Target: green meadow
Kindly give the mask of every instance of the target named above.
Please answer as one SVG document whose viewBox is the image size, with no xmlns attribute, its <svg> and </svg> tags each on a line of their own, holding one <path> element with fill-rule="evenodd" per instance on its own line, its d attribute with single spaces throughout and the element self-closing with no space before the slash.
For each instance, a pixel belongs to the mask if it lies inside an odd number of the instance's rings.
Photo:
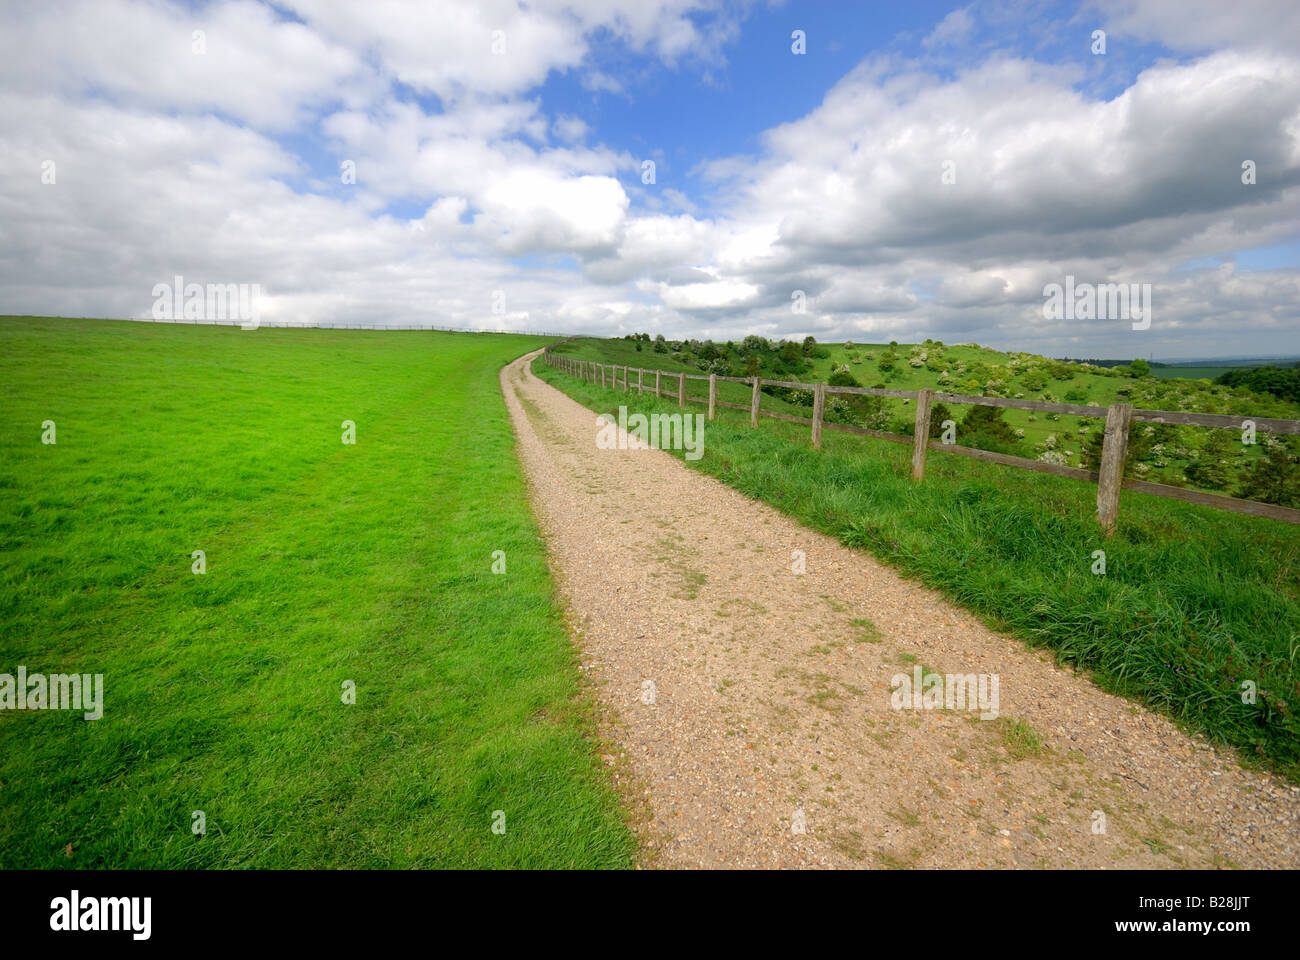
<svg viewBox="0 0 1300 960">
<path fill-rule="evenodd" d="M 1242 759 L 1275 769 L 1296 783 L 1300 774 L 1300 526 L 1125 491 L 1115 535 L 1102 539 L 1095 518 L 1096 485 L 932 451 L 923 483 L 910 481 L 910 445 L 827 431 L 820 453 L 812 448 L 807 426 L 768 419 L 751 429 L 748 412 L 722 408 L 704 433 L 703 458 L 686 463 L 784 511 L 802 523 L 870 553 L 944 594 L 988 623 L 1089 673 L 1100 686 L 1164 712 L 1185 727 L 1238 750 Z M 598 413 L 612 413 L 623 403 L 635 412 L 677 412 L 677 399 L 640 398 L 580 381 L 537 360 L 533 371 Z M 1087 387 L 1097 402 L 1134 382 L 1097 376 Z M 628 341 L 607 341 L 612 362 L 627 363 Z M 577 341 L 563 346 L 582 355 L 598 353 L 600 341 Z M 632 351 L 648 367 L 657 367 L 664 354 Z M 1095 572 L 1097 550 L 1105 552 L 1105 575 Z M 891 384 L 923 382 L 923 370 Z M 837 356 L 847 353 L 842 345 L 826 345 Z"/>
<path fill-rule="evenodd" d="M 584 694 L 531 514 L 498 381 L 501 366 L 545 341 L 524 336 L 231 328 L 13 317 L 0 319 L 0 673 L 84 673 L 104 676 L 103 718 L 88 722 L 79 711 L 0 711 L 0 868 L 203 868 L 622 867 L 633 861 L 635 846 L 594 744 L 593 707 Z M 42 443 L 44 422 L 55 422 L 54 444 Z M 206 573 L 194 573 L 194 551 L 205 553 Z M 344 443 L 344 420 L 355 424 L 355 444 Z"/>
</svg>

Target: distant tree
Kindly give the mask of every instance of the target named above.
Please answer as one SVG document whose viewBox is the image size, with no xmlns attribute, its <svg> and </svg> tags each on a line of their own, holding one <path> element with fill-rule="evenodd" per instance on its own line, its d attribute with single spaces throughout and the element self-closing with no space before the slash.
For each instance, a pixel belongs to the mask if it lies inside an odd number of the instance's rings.
<svg viewBox="0 0 1300 960">
<path fill-rule="evenodd" d="M 668 346 L 662 334 L 655 336 L 653 350 L 657 353 L 668 353 Z"/>
<path fill-rule="evenodd" d="M 1013 428 L 1004 420 L 1004 408 L 984 405 L 974 405 L 962 419 L 958 433 L 959 441 L 965 446 L 974 446 L 986 449 L 993 447 L 1017 445 L 1018 441 Z"/>
<path fill-rule="evenodd" d="M 815 355 L 817 347 L 817 342 L 813 336 L 809 335 L 804 338 L 802 345 L 802 352 L 805 357 L 811 357 Z"/>
<path fill-rule="evenodd" d="M 943 423 L 947 420 L 955 420 L 949 408 L 944 403 L 940 402 L 932 405 L 931 409 L 929 427 L 929 437 L 934 438 L 941 438 L 943 430 Z"/>
<path fill-rule="evenodd" d="M 1232 481 L 1236 473 L 1236 459 L 1238 450 L 1234 448 L 1234 441 L 1227 431 L 1220 429 L 1210 429 L 1197 458 L 1190 463 L 1184 472 L 1190 480 L 1199 486 L 1211 489 L 1225 489 Z"/>
<path fill-rule="evenodd" d="M 798 343 L 791 341 L 787 341 L 782 343 L 779 355 L 782 364 L 787 370 L 795 372 L 800 371 L 804 368 L 803 351 Z"/>
<path fill-rule="evenodd" d="M 1129 365 L 1130 376 L 1137 378 L 1149 376 L 1151 371 L 1149 363 L 1145 359 L 1139 358 L 1135 358 Z"/>
<path fill-rule="evenodd" d="M 884 398 L 867 395 L 848 395 L 836 398 L 836 407 L 844 410 L 848 415 L 843 419 L 871 429 L 884 429 L 888 426 L 889 414 Z M 848 370 L 837 370 L 831 374 L 827 381 L 829 386 L 861 386 L 860 382 Z M 835 422 L 840 422 L 841 418 L 831 418 Z"/>
<path fill-rule="evenodd" d="M 1219 385 L 1235 388 L 1244 388 L 1257 392 L 1269 393 L 1282 399 L 1300 403 L 1300 369 L 1274 366 L 1266 366 L 1244 369 L 1230 370 L 1219 376 L 1214 382 Z"/>
<path fill-rule="evenodd" d="M 1021 382 L 1026 390 L 1037 392 L 1043 390 L 1047 384 L 1047 378 L 1045 374 L 1038 370 L 1031 370 L 1022 375 Z"/>
<path fill-rule="evenodd" d="M 1247 471 L 1237 495 L 1242 498 L 1270 503 L 1300 509 L 1300 455 L 1295 437 L 1288 436 L 1279 439 L 1268 446 L 1264 456 L 1253 463 Z"/>
</svg>

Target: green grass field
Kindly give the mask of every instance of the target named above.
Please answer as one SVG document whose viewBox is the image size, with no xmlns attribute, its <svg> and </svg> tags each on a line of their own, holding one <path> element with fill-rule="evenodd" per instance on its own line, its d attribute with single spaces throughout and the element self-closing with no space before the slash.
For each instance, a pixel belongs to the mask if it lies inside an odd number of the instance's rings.
<svg viewBox="0 0 1300 960">
<path fill-rule="evenodd" d="M 1165 367 L 1151 367 L 1151 375 L 1163 379 L 1203 379 L 1212 381 L 1224 373 L 1239 368 L 1230 366 L 1206 366 L 1202 367 L 1184 366 L 1169 366 Z"/>
<path fill-rule="evenodd" d="M 1300 527 L 1126 492 L 1116 535 L 1103 541 L 1095 520 L 1094 484 L 932 452 L 922 484 L 910 482 L 910 446 L 832 432 L 823 435 L 823 452 L 812 450 L 807 427 L 764 418 L 757 430 L 749 428 L 748 413 L 723 409 L 705 431 L 704 456 L 688 464 L 780 509 L 803 523 L 871 553 L 950 597 L 988 622 L 1087 670 L 1108 690 L 1137 699 L 1300 783 Z M 576 380 L 538 361 L 534 371 L 598 413 L 613 413 L 621 402 L 636 412 L 676 412 L 676 401 L 633 397 Z M 1106 575 L 1093 574 L 1093 550 L 1106 551 Z M 1245 680 L 1257 685 L 1254 704 L 1241 700 Z"/>
<path fill-rule="evenodd" d="M 0 712 L 0 867 L 325 867 L 616 867 L 630 864 L 636 848 L 593 745 L 594 726 L 528 505 L 498 380 L 500 366 L 544 341 L 521 336 L 262 330 L 4 317 L 0 322 L 0 671 L 103 673 L 105 705 L 98 722 L 68 711 Z M 206 551 L 206 575 L 191 572 L 195 550 Z M 56 444 L 40 442 L 46 420 L 56 422 Z M 206 816 L 206 836 L 191 833 L 195 810 Z M 491 573 L 494 550 L 505 553 L 506 574 Z M 343 420 L 355 422 L 356 444 L 343 444 Z M 355 682 L 355 706 L 343 703 L 344 681 Z"/>
</svg>

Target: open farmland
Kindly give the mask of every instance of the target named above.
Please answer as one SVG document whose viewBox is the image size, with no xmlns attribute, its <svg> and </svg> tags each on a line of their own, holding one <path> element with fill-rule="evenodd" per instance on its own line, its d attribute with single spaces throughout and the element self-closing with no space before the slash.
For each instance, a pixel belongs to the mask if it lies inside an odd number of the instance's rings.
<svg viewBox="0 0 1300 960">
<path fill-rule="evenodd" d="M 0 711 L 0 864 L 6 867 L 608 867 L 628 865 L 634 848 L 591 741 L 589 713 L 518 469 L 496 373 L 503 364 L 545 341 L 521 336 L 264 330 L 11 317 L 0 320 L 0 541 L 0 663 L 34 672 L 103 674 L 103 717 L 90 722 L 72 711 Z M 54 421 L 54 443 L 42 443 L 44 422 Z M 506 573 L 491 571 L 500 550 Z"/>
</svg>

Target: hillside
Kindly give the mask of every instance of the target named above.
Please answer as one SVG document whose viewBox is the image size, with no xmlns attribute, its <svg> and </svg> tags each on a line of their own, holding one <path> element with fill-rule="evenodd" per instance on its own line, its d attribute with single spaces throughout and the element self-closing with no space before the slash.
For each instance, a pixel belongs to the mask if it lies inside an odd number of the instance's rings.
<svg viewBox="0 0 1300 960">
<path fill-rule="evenodd" d="M 827 381 L 839 370 L 837 382 L 904 390 L 928 388 L 944 392 L 1103 406 L 1127 401 L 1140 408 L 1246 416 L 1300 419 L 1300 405 L 1247 389 L 1221 386 L 1204 379 L 1163 378 L 1140 368 L 1106 368 L 1051 359 L 1024 352 L 1002 352 L 972 344 L 947 345 L 933 340 L 918 344 L 773 342 L 750 336 L 742 342 L 717 344 L 693 340 L 657 343 L 647 339 L 578 339 L 562 346 L 560 352 L 587 359 L 639 367 L 750 376 L 806 382 Z M 1227 431 L 1149 423 L 1134 433 L 1129 474 L 1140 479 L 1241 496 L 1251 470 L 1272 444 L 1287 444 L 1276 456 L 1294 462 L 1296 452 L 1289 442 L 1258 435 L 1255 445 L 1245 445 Z M 1093 466 L 1104 419 L 1006 409 L 1002 417 L 1007 429 L 996 427 L 963 431 L 962 423 L 971 406 L 951 404 L 933 422 L 951 415 L 968 445 L 1080 467 Z M 851 407 L 841 401 L 831 404 L 826 416 L 898 433 L 913 432 L 908 400 L 876 399 Z M 808 415 L 810 393 L 769 388 L 765 408 Z M 747 387 L 728 383 L 719 395 L 734 402 L 747 402 Z M 1300 486 L 1293 497 L 1257 493 L 1253 498 L 1300 506 Z"/>
</svg>

